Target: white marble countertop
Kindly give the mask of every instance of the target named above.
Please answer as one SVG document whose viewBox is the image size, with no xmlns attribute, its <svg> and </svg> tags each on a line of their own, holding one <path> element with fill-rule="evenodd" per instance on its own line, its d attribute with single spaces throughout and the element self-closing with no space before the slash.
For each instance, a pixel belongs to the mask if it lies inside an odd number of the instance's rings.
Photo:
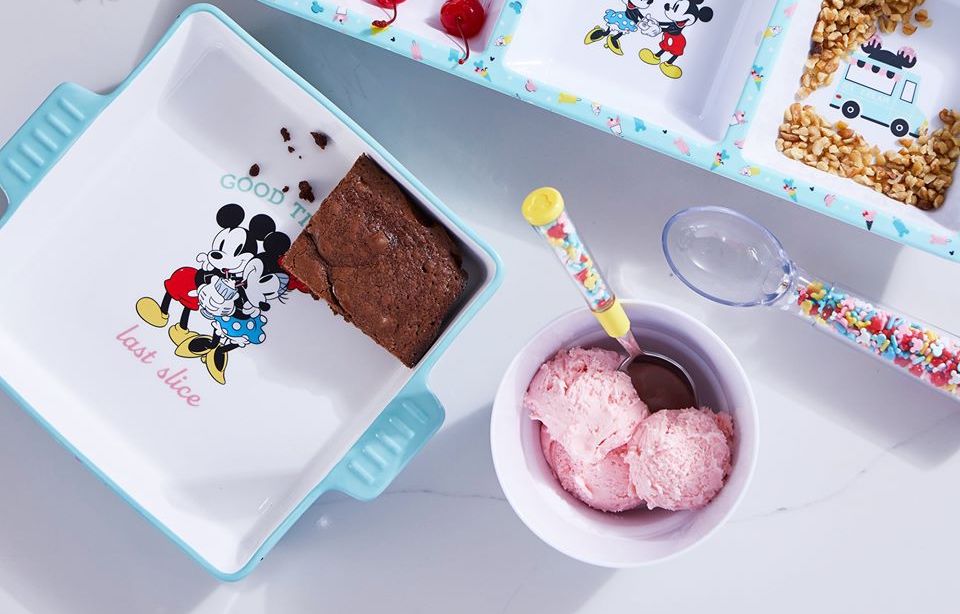
<svg viewBox="0 0 960 614">
<path fill-rule="evenodd" d="M 476 612 L 608 612 L 626 605 L 640 611 L 835 612 L 956 612 L 953 584 L 960 533 L 949 529 L 960 500 L 953 481 L 960 479 L 960 406 L 773 310 L 739 311 L 707 304 L 671 277 L 660 252 L 659 232 L 668 215 L 690 204 L 725 204 L 757 217 L 780 235 L 790 252 L 810 269 L 951 330 L 960 330 L 960 267 L 917 251 L 910 250 L 472 84 L 244 0 L 221 0 L 218 4 L 359 122 L 499 250 L 508 269 L 505 286 L 456 343 L 433 374 L 433 385 L 449 413 L 444 428 L 380 499 L 367 504 L 332 495 L 316 503 L 247 580 L 233 584 L 219 584 L 82 467 L 7 397 L 0 396 L 0 613 L 47 613 Z M 593 568 L 557 554 L 528 531 L 505 502 L 493 471 L 488 442 L 490 405 L 501 372 L 525 339 L 549 318 L 579 305 L 577 295 L 516 211 L 523 194 L 539 184 L 556 184 L 576 206 L 580 228 L 623 296 L 663 301 L 694 314 L 716 330 L 740 357 L 755 387 L 762 420 L 759 466 L 751 488 L 732 521 L 695 551 L 657 567 L 624 571 Z M 67 79 L 104 92 L 121 80 L 171 24 L 186 0 L 34 0 L 5 3 L 0 21 L 0 141 L 5 141 L 56 84 Z"/>
</svg>

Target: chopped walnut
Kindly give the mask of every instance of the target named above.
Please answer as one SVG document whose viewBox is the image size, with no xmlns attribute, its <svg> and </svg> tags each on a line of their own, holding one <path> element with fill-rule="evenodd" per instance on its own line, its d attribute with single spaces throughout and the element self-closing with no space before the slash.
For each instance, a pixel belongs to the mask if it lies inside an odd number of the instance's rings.
<svg viewBox="0 0 960 614">
<path fill-rule="evenodd" d="M 932 132 L 927 128 L 921 129 L 919 139 L 900 138 L 900 149 L 882 152 L 841 121 L 832 125 L 816 112 L 812 106 L 794 103 L 785 112 L 776 143 L 777 149 L 788 157 L 820 170 L 842 177 L 848 178 L 898 201 L 926 210 L 936 209 L 944 204 L 960 155 L 960 113 L 945 109 L 938 115 L 944 126 Z"/>
</svg>

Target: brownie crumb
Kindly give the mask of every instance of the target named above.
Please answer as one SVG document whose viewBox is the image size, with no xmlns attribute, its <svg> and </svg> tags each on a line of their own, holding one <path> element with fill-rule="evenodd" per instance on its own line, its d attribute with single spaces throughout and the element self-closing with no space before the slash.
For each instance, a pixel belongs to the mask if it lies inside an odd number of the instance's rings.
<svg viewBox="0 0 960 614">
<path fill-rule="evenodd" d="M 293 146 L 289 146 L 287 147 L 288 153 L 292 153 L 296 150 L 295 149 Z"/>
<path fill-rule="evenodd" d="M 286 127 L 282 127 L 280 131 L 280 133 L 282 137 L 284 142 L 287 142 L 291 140 L 291 136 L 287 128 Z"/>
<path fill-rule="evenodd" d="M 260 168 L 259 164 L 253 164 L 250 168 L 248 172 L 249 176 L 253 177 L 257 177 L 260 173 Z"/>
<path fill-rule="evenodd" d="M 324 150 L 328 144 L 329 140 L 328 136 L 323 133 L 316 131 L 310 133 L 318 147 L 322 150 Z"/>
<path fill-rule="evenodd" d="M 311 203 L 315 201 L 315 197 L 312 188 L 311 184 L 307 181 L 301 181 L 299 184 L 299 198 L 306 201 Z"/>
<path fill-rule="evenodd" d="M 302 155 L 298 155 L 298 158 L 301 159 L 302 159 Z"/>
<path fill-rule="evenodd" d="M 288 185 L 286 185 L 282 188 L 282 192 L 285 193 L 289 192 L 290 188 Z"/>
</svg>

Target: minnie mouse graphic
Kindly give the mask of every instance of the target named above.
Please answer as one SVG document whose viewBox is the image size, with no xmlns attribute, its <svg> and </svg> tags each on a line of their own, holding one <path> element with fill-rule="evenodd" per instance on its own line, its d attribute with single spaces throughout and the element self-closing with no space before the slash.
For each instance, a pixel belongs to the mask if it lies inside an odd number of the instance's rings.
<svg viewBox="0 0 960 614">
<path fill-rule="evenodd" d="M 679 79 L 683 74 L 682 69 L 673 63 L 684 54 L 686 46 L 686 38 L 683 33 L 685 29 L 698 22 L 710 22 L 715 14 L 710 7 L 702 6 L 704 0 L 678 0 L 672 3 L 668 2 L 664 5 L 664 13 L 666 20 L 657 22 L 662 36 L 658 53 L 646 48 L 640 50 L 639 57 L 644 63 L 652 65 L 659 65 L 662 73 L 672 79 Z"/>
<path fill-rule="evenodd" d="M 650 36 L 657 34 L 660 30 L 656 21 L 650 18 L 641 11 L 649 8 L 655 0 L 623 0 L 626 10 L 619 11 L 607 9 L 604 16 L 604 26 L 597 25 L 588 32 L 584 40 L 584 44 L 590 45 L 606 38 L 605 47 L 615 54 L 622 56 L 623 51 L 619 41 L 624 35 L 640 31 Z"/>
<path fill-rule="evenodd" d="M 218 211 L 217 222 L 221 229 L 212 241 L 212 249 L 197 256 L 200 268 L 182 267 L 176 270 L 164 284 L 165 294 L 159 303 L 148 296 L 137 301 L 137 312 L 144 321 L 156 327 L 166 326 L 172 301 L 177 301 L 183 308 L 179 322 L 169 329 L 169 336 L 177 347 L 175 354 L 184 358 L 201 358 L 214 381 L 225 385 L 228 353 L 238 348 L 261 344 L 265 339 L 264 327 L 267 322 L 264 312 L 269 310 L 273 301 L 282 302 L 290 287 L 290 277 L 281 271 L 279 262 L 290 246 L 290 239 L 285 233 L 277 232 L 275 222 L 267 215 L 255 215 L 246 228 L 241 226 L 245 217 L 244 209 L 236 204 L 228 204 Z M 197 311 L 212 324 L 213 333 L 207 336 L 189 329 L 190 315 Z"/>
<path fill-rule="evenodd" d="M 266 339 L 265 327 L 268 321 L 265 313 L 270 310 L 272 301 L 283 303 L 289 290 L 289 277 L 284 273 L 267 272 L 265 262 L 258 257 L 251 261 L 239 283 L 233 284 L 217 278 L 208 292 L 201 292 L 201 314 L 211 322 L 211 335 L 192 334 L 181 342 L 175 353 L 182 358 L 201 358 L 212 378 L 220 384 L 225 384 L 229 352 L 252 345 L 261 345 Z M 275 256 L 268 256 L 268 260 L 275 260 Z"/>
</svg>

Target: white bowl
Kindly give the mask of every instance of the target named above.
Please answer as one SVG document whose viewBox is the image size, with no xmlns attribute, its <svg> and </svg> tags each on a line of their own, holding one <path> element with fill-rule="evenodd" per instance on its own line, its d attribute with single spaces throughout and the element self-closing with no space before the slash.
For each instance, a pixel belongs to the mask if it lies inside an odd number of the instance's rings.
<svg viewBox="0 0 960 614">
<path fill-rule="evenodd" d="M 728 411 L 734 416 L 735 432 L 732 469 L 724 488 L 712 502 L 700 510 L 680 512 L 637 510 L 616 514 L 595 511 L 562 490 L 540 451 L 539 423 L 530 419 L 521 404 L 529 382 L 541 364 L 561 349 L 576 346 L 613 348 L 590 312 L 585 309 L 566 314 L 543 328 L 519 353 L 508 368 L 497 393 L 491 417 L 491 445 L 495 469 L 506 497 L 522 521 L 545 542 L 567 555 L 587 563 L 612 568 L 635 567 L 659 562 L 685 551 L 703 541 L 728 519 L 742 499 L 754 471 L 758 447 L 758 418 L 754 395 L 741 364 L 720 338 L 702 323 L 678 310 L 656 303 L 626 302 L 625 307 L 641 345 L 653 351 L 674 357 L 690 371 L 701 403 L 716 410 Z"/>
</svg>

